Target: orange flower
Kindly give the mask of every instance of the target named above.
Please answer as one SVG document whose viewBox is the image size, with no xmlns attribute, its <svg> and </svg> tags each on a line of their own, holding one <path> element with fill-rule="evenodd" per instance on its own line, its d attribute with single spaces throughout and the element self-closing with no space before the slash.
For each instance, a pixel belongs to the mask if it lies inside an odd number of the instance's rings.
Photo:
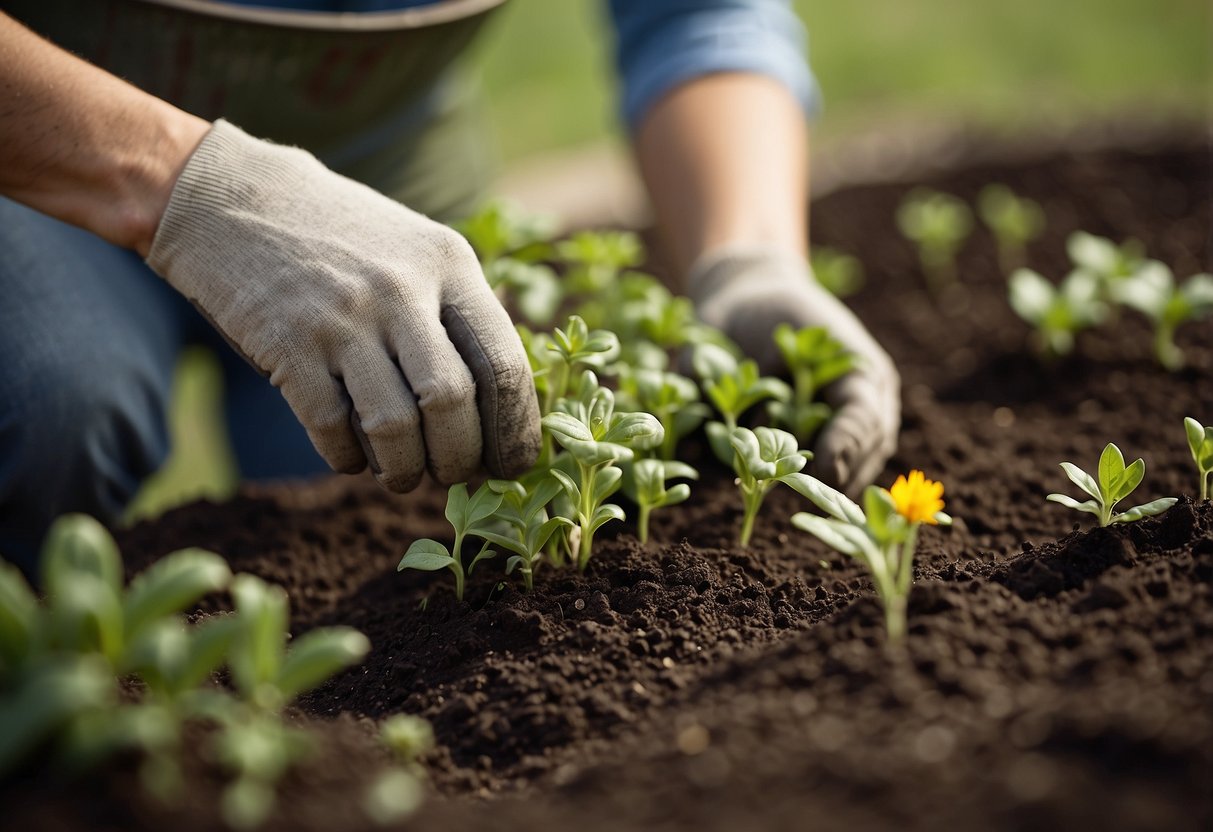
<svg viewBox="0 0 1213 832">
<path fill-rule="evenodd" d="M 899 476 L 889 491 L 898 513 L 912 523 L 938 524 L 934 515 L 945 507 L 942 498 L 944 490 L 942 483 L 926 479 L 922 471 L 912 470 L 907 478 L 903 475 Z"/>
</svg>

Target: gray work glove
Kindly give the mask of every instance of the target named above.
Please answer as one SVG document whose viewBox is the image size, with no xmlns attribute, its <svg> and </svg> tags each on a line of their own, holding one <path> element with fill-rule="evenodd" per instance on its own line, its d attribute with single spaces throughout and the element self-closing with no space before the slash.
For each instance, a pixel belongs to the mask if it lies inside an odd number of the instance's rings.
<svg viewBox="0 0 1213 832">
<path fill-rule="evenodd" d="M 852 495 L 873 481 L 895 450 L 900 420 L 900 378 L 890 358 L 850 310 L 815 281 L 803 256 L 775 245 L 731 245 L 707 253 L 694 264 L 688 276 L 688 292 L 703 320 L 727 333 L 768 374 L 783 370 L 783 361 L 771 335 L 776 325 L 786 322 L 796 327 L 823 326 L 859 359 L 858 367 L 823 391 L 825 399 L 837 411 L 817 440 L 815 467 L 826 478 Z"/>
<path fill-rule="evenodd" d="M 399 492 L 416 487 L 426 467 L 442 484 L 465 481 L 484 465 L 493 476 L 512 477 L 527 469 L 537 456 L 540 439 L 538 407 L 527 356 L 508 316 L 485 281 L 473 250 L 459 234 L 365 187 L 332 172 L 305 151 L 256 140 L 229 123 L 217 121 L 179 176 L 149 253 L 147 264 L 196 305 L 228 340 L 282 392 L 322 457 L 334 470 L 353 473 L 369 464 L 380 484 Z"/>
</svg>

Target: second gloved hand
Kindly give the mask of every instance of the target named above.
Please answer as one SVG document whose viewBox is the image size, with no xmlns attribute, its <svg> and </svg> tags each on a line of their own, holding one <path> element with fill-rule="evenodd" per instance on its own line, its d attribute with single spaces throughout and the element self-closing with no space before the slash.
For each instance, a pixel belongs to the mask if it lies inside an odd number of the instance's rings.
<svg viewBox="0 0 1213 832">
<path fill-rule="evenodd" d="M 825 398 L 837 411 L 817 440 L 815 468 L 841 489 L 854 494 L 873 481 L 895 450 L 900 421 L 900 379 L 892 361 L 852 312 L 812 278 L 804 257 L 775 245 L 730 245 L 703 255 L 691 268 L 687 289 L 703 321 L 724 331 L 767 373 L 779 372 L 784 364 L 771 335 L 778 324 L 786 322 L 795 327 L 823 326 L 859 359 L 856 369 L 824 390 Z"/>
<path fill-rule="evenodd" d="M 239 351 L 280 389 L 324 460 L 337 471 L 355 472 L 369 465 L 382 485 L 401 492 L 416 486 L 427 467 L 441 483 L 463 482 L 483 466 L 494 476 L 515 477 L 531 465 L 539 448 L 539 414 L 527 357 L 508 316 L 489 288 L 470 246 L 455 232 L 359 184 L 331 172 L 307 152 L 254 139 L 228 123 L 219 120 L 203 140 L 178 179 L 147 258 L 150 266 L 194 303 Z"/>
</svg>

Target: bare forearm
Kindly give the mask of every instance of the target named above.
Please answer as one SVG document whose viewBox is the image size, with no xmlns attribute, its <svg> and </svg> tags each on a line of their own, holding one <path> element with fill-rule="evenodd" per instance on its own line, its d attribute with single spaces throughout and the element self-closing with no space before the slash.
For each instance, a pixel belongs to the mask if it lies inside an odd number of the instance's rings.
<svg viewBox="0 0 1213 832">
<path fill-rule="evenodd" d="M 83 227 L 114 243 L 146 254 L 178 174 L 210 125 L 183 112 L 39 38 L 4 14 L 0 16 L 0 194 L 64 221 Z"/>
<path fill-rule="evenodd" d="M 700 254 L 730 243 L 773 243 L 804 254 L 807 248 L 807 131 L 801 106 L 783 86 L 762 76 L 730 73 L 703 77 L 680 87 L 655 104 L 642 123 L 636 137 L 636 153 L 662 229 L 681 274 Z"/>
</svg>

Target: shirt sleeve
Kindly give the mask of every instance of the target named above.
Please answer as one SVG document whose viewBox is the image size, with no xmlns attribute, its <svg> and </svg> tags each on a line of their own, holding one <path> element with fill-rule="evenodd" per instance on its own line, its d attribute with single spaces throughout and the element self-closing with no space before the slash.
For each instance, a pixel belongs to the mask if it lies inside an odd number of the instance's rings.
<svg viewBox="0 0 1213 832">
<path fill-rule="evenodd" d="M 610 0 L 609 5 L 617 36 L 615 58 L 622 85 L 622 112 L 629 129 L 635 129 L 650 107 L 673 87 L 700 76 L 722 72 L 751 72 L 767 76 L 784 84 L 800 101 L 808 114 L 815 115 L 820 108 L 820 92 L 807 64 L 807 35 L 789 0 Z"/>
</svg>

